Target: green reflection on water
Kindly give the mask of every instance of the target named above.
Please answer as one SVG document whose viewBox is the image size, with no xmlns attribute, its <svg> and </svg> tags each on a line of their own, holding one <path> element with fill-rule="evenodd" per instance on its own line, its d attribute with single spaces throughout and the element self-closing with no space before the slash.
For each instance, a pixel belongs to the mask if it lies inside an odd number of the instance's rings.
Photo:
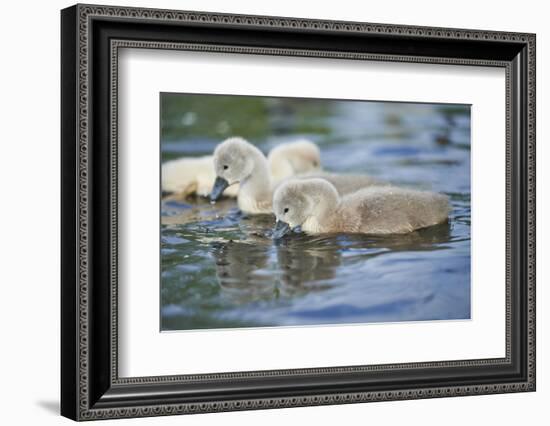
<svg viewBox="0 0 550 426">
<path fill-rule="evenodd" d="M 296 133 L 311 133 L 324 134 L 330 131 L 329 127 L 324 123 L 324 118 L 328 115 L 330 108 L 330 102 L 308 99 L 270 98 L 222 95 L 163 94 L 161 98 L 161 138 L 165 140 L 196 137 L 201 138 L 222 138 L 234 135 L 245 135 L 250 139 L 261 139 L 273 134 Z"/>
</svg>

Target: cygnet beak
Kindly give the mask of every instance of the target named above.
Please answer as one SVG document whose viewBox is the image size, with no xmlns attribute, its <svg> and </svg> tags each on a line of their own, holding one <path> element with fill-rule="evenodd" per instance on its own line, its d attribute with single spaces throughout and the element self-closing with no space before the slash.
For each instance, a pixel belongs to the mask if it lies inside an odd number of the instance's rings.
<svg viewBox="0 0 550 426">
<path fill-rule="evenodd" d="M 288 234 L 291 230 L 291 228 L 288 223 L 278 220 L 273 231 L 273 238 L 276 239 L 282 238 L 284 235 Z"/>
<path fill-rule="evenodd" d="M 213 201 L 217 201 L 220 198 L 224 191 L 229 185 L 228 181 L 224 178 L 217 176 L 210 194 L 210 201 L 215 202 Z"/>
</svg>

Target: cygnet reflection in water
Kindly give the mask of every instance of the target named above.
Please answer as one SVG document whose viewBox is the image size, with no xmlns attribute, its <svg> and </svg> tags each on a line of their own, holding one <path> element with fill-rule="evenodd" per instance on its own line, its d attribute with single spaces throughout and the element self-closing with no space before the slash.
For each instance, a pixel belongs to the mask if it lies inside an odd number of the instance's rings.
<svg viewBox="0 0 550 426">
<path fill-rule="evenodd" d="M 276 299 L 299 296 L 308 293 L 332 288 L 330 284 L 321 282 L 335 277 L 335 268 L 340 265 L 337 245 L 324 250 L 292 248 L 293 243 L 278 243 L 275 247 L 269 239 L 265 239 L 263 244 L 239 241 L 215 242 L 211 244 L 211 253 L 214 258 L 216 267 L 216 276 L 223 295 L 236 304 L 244 304 L 256 301 Z"/>
<path fill-rule="evenodd" d="M 340 246 L 337 241 L 323 241 L 307 237 L 303 234 L 295 235 L 288 238 L 275 241 L 278 267 L 280 271 L 280 278 L 286 293 L 291 294 L 328 289 L 334 285 L 328 281 L 335 277 L 337 267 L 341 265 Z"/>
<path fill-rule="evenodd" d="M 210 251 L 216 266 L 216 278 L 224 298 L 236 305 L 245 305 L 252 302 L 294 297 L 330 289 L 338 285 L 337 279 L 340 267 L 363 262 L 387 252 L 445 250 L 445 244 L 450 238 L 450 227 L 447 223 L 401 236 L 366 236 L 351 234 L 332 235 L 320 237 L 311 237 L 304 234 L 294 234 L 285 238 L 273 241 L 266 235 L 252 232 L 247 240 L 218 241 L 210 243 Z"/>
</svg>

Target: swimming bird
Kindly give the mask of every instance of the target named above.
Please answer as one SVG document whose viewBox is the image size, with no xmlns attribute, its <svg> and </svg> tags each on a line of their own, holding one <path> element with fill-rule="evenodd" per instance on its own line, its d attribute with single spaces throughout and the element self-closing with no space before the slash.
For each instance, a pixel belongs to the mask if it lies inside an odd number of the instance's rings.
<svg viewBox="0 0 550 426">
<path fill-rule="evenodd" d="M 369 187 L 343 196 L 339 195 L 334 185 L 323 179 L 291 179 L 284 182 L 275 190 L 273 198 L 273 209 L 277 220 L 273 236 L 279 238 L 298 227 L 304 232 L 311 235 L 330 233 L 397 234 L 406 233 L 447 221 L 450 209 L 448 196 L 439 193 L 401 188 L 392 186 Z"/>
<path fill-rule="evenodd" d="M 253 214 L 272 213 L 272 200 L 273 190 L 278 184 L 271 176 L 268 161 L 262 152 L 256 147 L 242 138 L 230 138 L 218 145 L 214 152 L 214 167 L 216 175 L 216 179 L 210 195 L 211 201 L 216 201 L 226 189 L 237 183 L 240 185 L 237 197 L 238 205 L 242 212 Z M 356 191 L 361 188 L 372 185 L 388 185 L 367 175 L 342 175 L 319 171 L 306 173 L 298 173 L 294 177 L 306 178 L 317 177 L 325 179 L 332 183 L 340 194 L 344 194 Z M 308 162 L 305 158 L 299 159 L 289 156 L 289 161 Z"/>
<path fill-rule="evenodd" d="M 205 197 L 209 195 L 216 177 L 213 155 L 198 157 L 184 157 L 166 162 L 162 166 L 162 189 L 164 193 L 172 194 L 176 198 L 184 198 L 193 194 Z M 305 139 L 301 139 L 293 142 L 283 143 L 273 148 L 268 154 L 267 161 L 272 180 L 276 182 L 299 173 L 311 172 L 320 169 L 320 152 L 318 147 L 312 142 Z M 224 191 L 224 195 L 230 197 L 237 197 L 239 185 L 233 185 Z"/>
<path fill-rule="evenodd" d="M 317 171 L 321 169 L 321 159 L 319 147 L 314 143 L 306 139 L 300 139 L 293 142 L 279 144 L 270 150 L 268 154 L 267 159 L 271 177 L 273 182 L 277 183 L 289 177 L 299 174 Z"/>
</svg>

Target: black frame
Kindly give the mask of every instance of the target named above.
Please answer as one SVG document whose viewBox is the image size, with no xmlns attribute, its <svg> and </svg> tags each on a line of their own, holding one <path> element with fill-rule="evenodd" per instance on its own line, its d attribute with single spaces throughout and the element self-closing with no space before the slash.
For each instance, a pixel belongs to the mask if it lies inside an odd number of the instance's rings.
<svg viewBox="0 0 550 426">
<path fill-rule="evenodd" d="M 62 177 L 61 390 L 61 414 L 75 420 L 237 410 L 510 392 L 535 390 L 535 35 L 530 34 L 297 19 L 83 5 L 77 5 L 61 11 L 62 89 L 61 145 Z M 507 138 L 507 209 L 506 213 L 507 345 L 506 358 L 369 366 L 330 366 L 318 369 L 263 371 L 186 376 L 119 378 L 117 366 L 117 157 L 116 134 L 117 106 L 117 50 L 126 47 L 308 56 L 349 59 L 493 66 L 506 68 Z"/>
</svg>

